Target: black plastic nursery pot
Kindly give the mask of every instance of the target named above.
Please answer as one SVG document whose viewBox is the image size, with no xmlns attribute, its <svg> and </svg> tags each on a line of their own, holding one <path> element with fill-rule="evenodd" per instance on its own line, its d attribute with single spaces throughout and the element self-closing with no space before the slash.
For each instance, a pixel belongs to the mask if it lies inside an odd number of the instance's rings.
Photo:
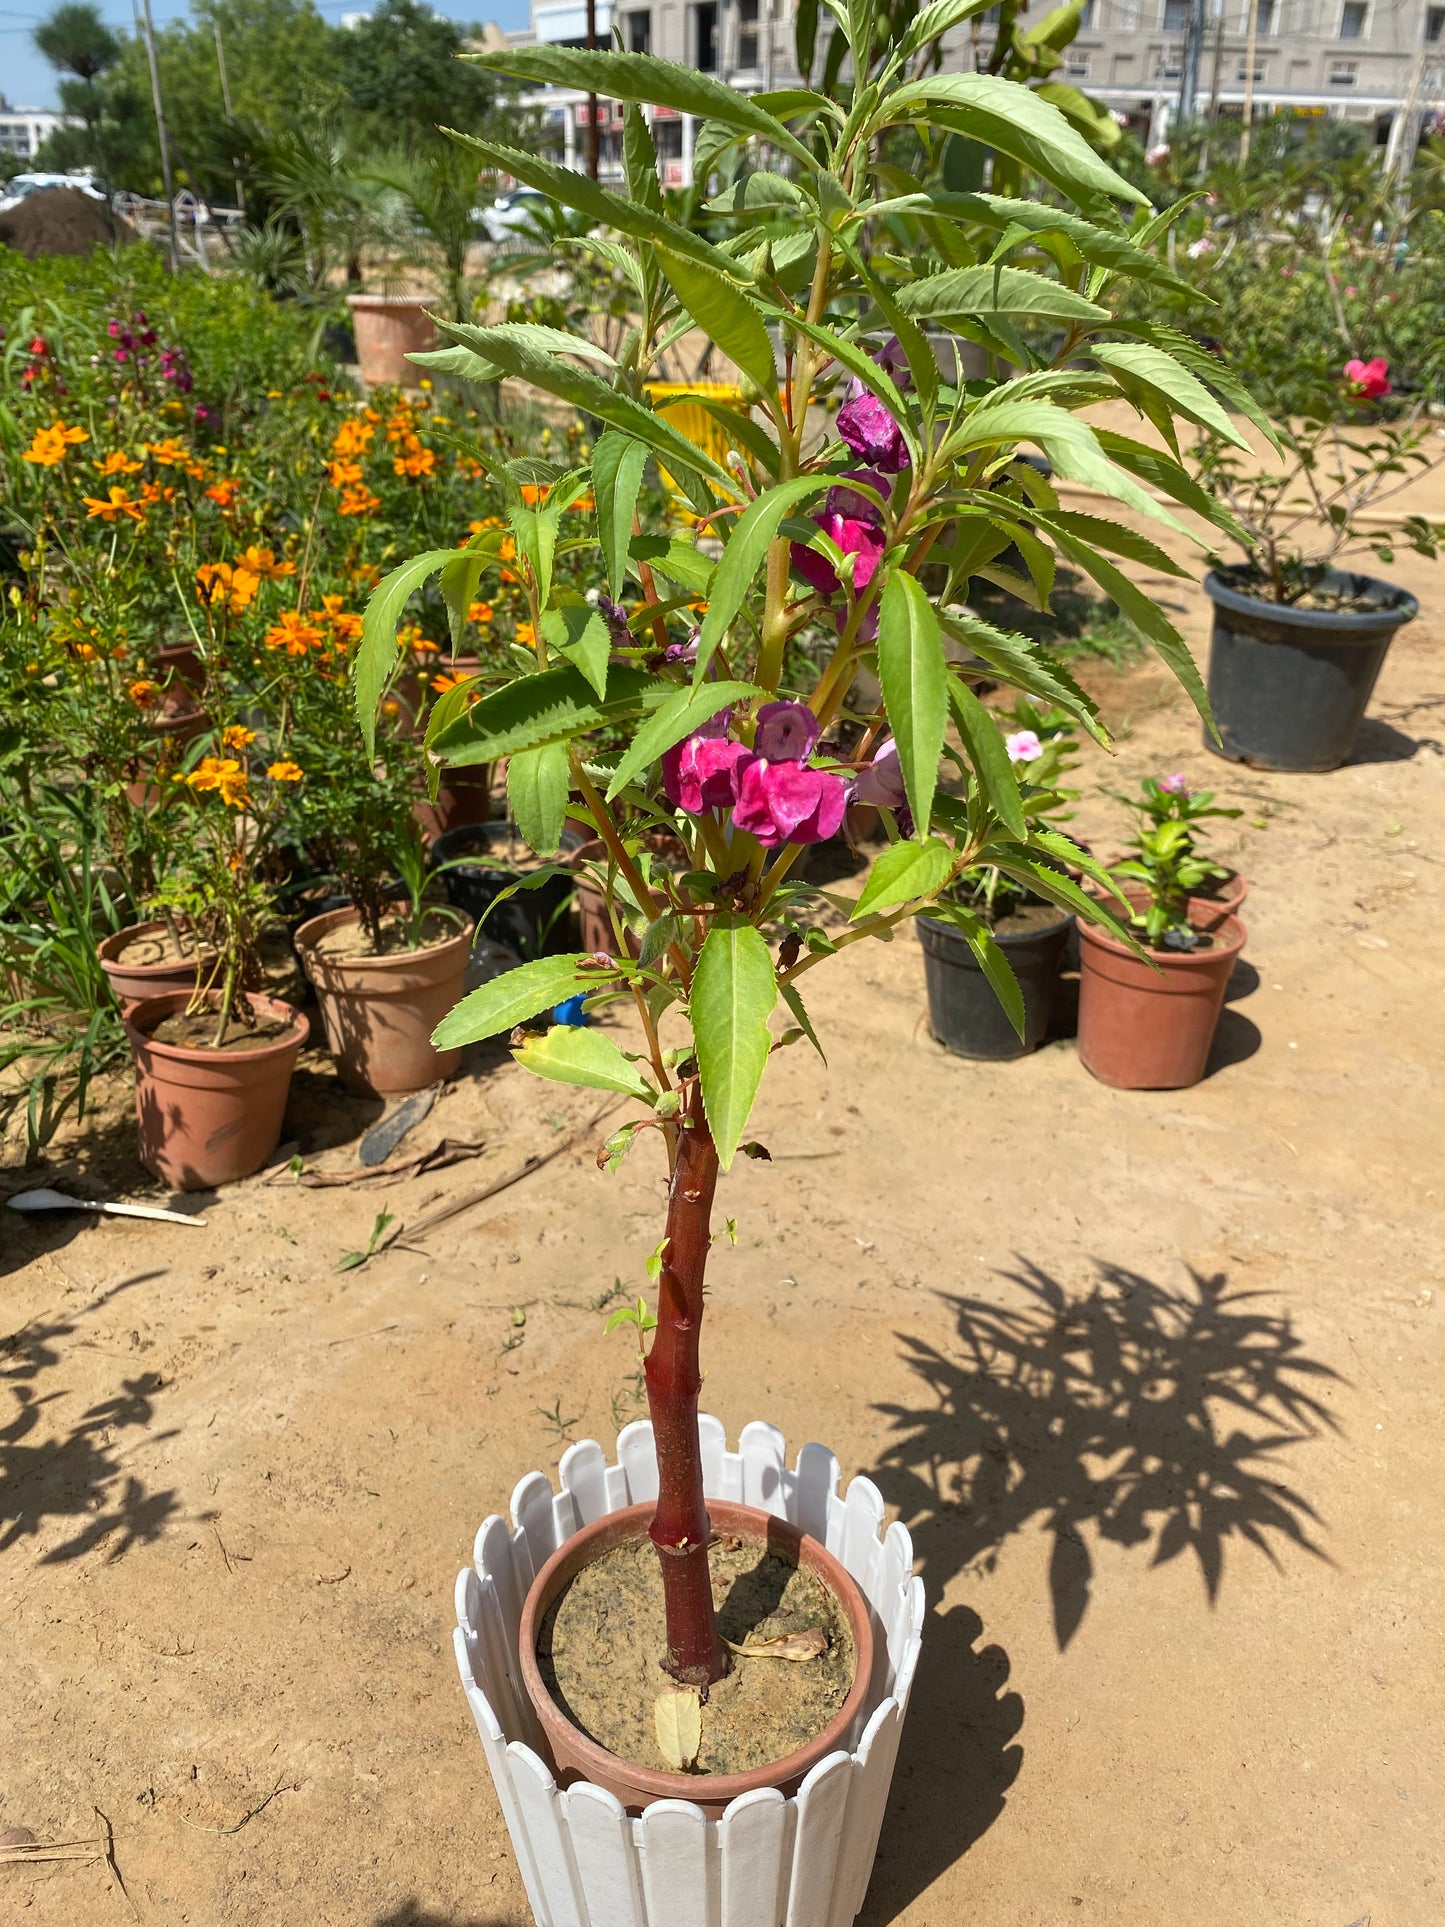
<svg viewBox="0 0 1445 1927">
<path fill-rule="evenodd" d="M 1018 981 L 1024 1004 L 1024 1036 L 1019 1037 L 961 932 L 950 924 L 921 915 L 915 921 L 923 951 L 931 1033 L 949 1052 L 974 1059 L 1004 1061 L 1035 1051 L 1046 1034 L 1053 1008 L 1073 916 L 1065 911 L 1037 929 L 993 933 Z"/>
<path fill-rule="evenodd" d="M 480 926 L 478 936 L 511 949 L 525 961 L 542 954 L 561 954 L 573 948 L 574 930 L 566 907 L 576 885 L 569 876 L 554 876 L 535 888 L 520 890 L 492 910 L 496 898 L 536 866 L 534 861 L 520 868 L 506 859 L 510 847 L 520 841 L 514 826 L 499 820 L 449 829 L 436 838 L 430 851 L 434 865 L 456 864 L 441 873 L 449 901 Z M 565 828 L 558 862 L 565 863 L 586 843 L 582 832 Z"/>
<path fill-rule="evenodd" d="M 1303 608 L 1271 602 L 1246 591 L 1250 579 L 1244 570 L 1210 571 L 1203 584 L 1215 607 L 1207 687 L 1222 743 L 1205 734 L 1206 748 L 1231 760 L 1281 771 L 1328 771 L 1347 761 L 1394 632 L 1418 614 L 1418 601 L 1406 591 L 1380 579 L 1347 571 L 1329 571 L 1320 585 L 1371 605 L 1351 612 Z"/>
</svg>

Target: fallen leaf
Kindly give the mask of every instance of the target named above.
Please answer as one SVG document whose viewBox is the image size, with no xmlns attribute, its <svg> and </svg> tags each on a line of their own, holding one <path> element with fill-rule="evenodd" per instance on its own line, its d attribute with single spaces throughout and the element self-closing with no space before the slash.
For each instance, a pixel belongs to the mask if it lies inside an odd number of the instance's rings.
<svg viewBox="0 0 1445 1927">
<path fill-rule="evenodd" d="M 658 1747 L 664 1758 L 675 1771 L 684 1771 L 695 1765 L 701 1745 L 701 1706 L 699 1690 L 695 1687 L 673 1684 L 664 1688 L 655 1701 L 654 1720 Z"/>
<path fill-rule="evenodd" d="M 807 1661 L 820 1656 L 828 1649 L 828 1636 L 821 1629 L 810 1629 L 802 1632 L 792 1632 L 764 1641 L 740 1645 L 729 1641 L 723 1641 L 733 1653 L 747 1657 L 765 1657 L 795 1661 Z"/>
</svg>

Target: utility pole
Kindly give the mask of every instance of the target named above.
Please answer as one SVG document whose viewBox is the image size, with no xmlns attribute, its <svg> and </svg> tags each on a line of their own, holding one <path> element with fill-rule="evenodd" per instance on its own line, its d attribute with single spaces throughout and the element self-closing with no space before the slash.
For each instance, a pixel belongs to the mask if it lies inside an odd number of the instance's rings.
<svg viewBox="0 0 1445 1927">
<path fill-rule="evenodd" d="M 1214 19 L 1214 39 L 1208 116 L 1211 123 L 1218 119 L 1219 112 L 1225 25 L 1224 0 L 1216 0 Z"/>
<path fill-rule="evenodd" d="M 174 200 L 174 186 L 170 156 L 170 150 L 164 114 L 150 0 L 143 0 L 143 27 L 141 13 L 136 12 L 136 25 L 145 41 L 160 154 L 163 184 L 167 207 L 170 267 L 173 274 L 179 272 L 180 252 Z"/>
<path fill-rule="evenodd" d="M 1386 181 L 1393 179 L 1402 210 L 1408 202 L 1408 185 L 1418 147 L 1421 119 L 1419 105 L 1425 70 L 1425 50 L 1423 41 L 1412 62 L 1405 98 L 1391 126 L 1385 161 Z"/>
<path fill-rule="evenodd" d="M 587 147 L 587 167 L 590 178 L 595 182 L 599 180 L 599 157 L 598 96 L 589 93 L 587 102 L 588 118 Z M 586 11 L 586 34 L 588 51 L 594 51 L 597 46 L 597 11 L 596 0 L 587 0 Z"/>
<path fill-rule="evenodd" d="M 1203 33 L 1203 0 L 1190 0 L 1183 53 L 1178 103 L 1178 121 L 1181 129 L 1189 127 L 1196 118 Z"/>
<path fill-rule="evenodd" d="M 234 114 L 228 79 L 220 22 L 218 17 L 212 20 L 224 112 L 228 123 L 234 119 Z M 238 209 L 244 213 L 245 209 L 244 193 L 239 169 L 232 171 Z"/>
<path fill-rule="evenodd" d="M 1242 127 L 1239 154 L 1239 165 L 1242 172 L 1247 164 L 1251 142 L 1258 30 L 1258 0 L 1249 0 L 1245 63 L 1245 86 L 1242 114 Z"/>
</svg>

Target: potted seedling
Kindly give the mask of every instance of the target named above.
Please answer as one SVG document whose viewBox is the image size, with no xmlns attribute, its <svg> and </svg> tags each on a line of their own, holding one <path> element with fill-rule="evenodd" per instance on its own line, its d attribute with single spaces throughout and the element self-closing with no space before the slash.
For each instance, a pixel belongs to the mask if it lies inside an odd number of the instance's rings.
<svg viewBox="0 0 1445 1927">
<path fill-rule="evenodd" d="M 1382 506 L 1442 462 L 1435 426 L 1421 401 L 1393 416 L 1371 421 L 1371 412 L 1390 406 L 1391 385 L 1385 361 L 1349 361 L 1335 390 L 1320 395 L 1302 419 L 1274 425 L 1278 461 L 1263 467 L 1217 433 L 1205 433 L 1200 443 L 1199 480 L 1235 516 L 1244 563 L 1213 568 L 1203 584 L 1215 607 L 1208 686 L 1219 738 L 1205 743 L 1224 756 L 1267 769 L 1328 771 L 1347 761 L 1392 639 L 1419 612 L 1416 597 L 1389 582 L 1347 566 L 1349 558 L 1368 551 L 1388 566 L 1403 549 L 1435 560 L 1444 529 L 1421 516 L 1381 517 Z"/>
<path fill-rule="evenodd" d="M 916 918 L 923 952 L 930 1027 L 935 1038 L 954 1054 L 985 1060 L 1009 1060 L 1036 1049 L 1048 1031 L 1074 914 L 1007 875 L 995 864 L 965 870 L 931 911 Z M 1045 708 L 1021 697 L 1010 712 L 997 718 L 1009 762 L 1017 773 L 1026 816 L 1037 828 L 1054 828 L 1065 814 L 1067 801 L 1078 792 L 1062 788 L 1066 768 L 1077 750 L 1073 720 L 1066 710 Z M 1007 962 L 1007 971 L 992 970 L 994 952 L 969 941 L 982 923 Z M 855 792 L 868 797 L 879 793 L 876 757 L 873 771 L 858 781 Z"/>
<path fill-rule="evenodd" d="M 1216 804 L 1214 790 L 1192 790 L 1184 772 L 1173 772 L 1158 778 L 1144 777 L 1138 796 L 1116 795 L 1115 799 L 1137 813 L 1141 823 L 1159 829 L 1171 822 L 1183 824 L 1191 830 L 1206 819 L 1238 819 L 1243 811 Z M 1203 857 L 1192 841 L 1188 857 L 1191 877 L 1189 921 L 1195 929 L 1207 931 L 1240 909 L 1248 893 L 1248 883 L 1238 872 Z M 1135 856 L 1111 864 L 1111 873 L 1131 900 L 1148 894 L 1151 879 L 1141 846 L 1135 842 Z"/>
<path fill-rule="evenodd" d="M 1211 792 L 1192 799 L 1185 788 L 1168 789 L 1148 778 L 1144 786 L 1140 828 L 1129 856 L 1112 867 L 1132 906 L 1131 926 L 1148 949 L 1145 957 L 1096 925 L 1079 925 L 1081 962 L 1078 1046 L 1081 1061 L 1102 1082 L 1124 1089 L 1182 1088 L 1196 1083 L 1203 1076 L 1232 968 L 1245 943 L 1245 928 L 1235 913 L 1244 891 L 1213 898 L 1206 892 L 1236 883 L 1232 873 L 1209 859 L 1197 847 L 1194 826 L 1202 817 L 1239 815 L 1238 811 L 1211 807 Z"/>
<path fill-rule="evenodd" d="M 186 775 L 172 778 L 181 807 L 171 820 L 187 832 L 153 901 L 167 926 L 195 932 L 202 949 L 194 985 L 150 995 L 127 1010 L 124 1022 L 134 1057 L 141 1160 L 154 1174 L 181 1189 L 201 1189 L 248 1176 L 263 1165 L 278 1143 L 291 1076 L 308 1026 L 290 1004 L 261 994 L 260 935 L 272 909 L 270 892 L 260 880 L 262 866 L 302 770 L 287 758 L 252 760 L 253 732 L 234 724 L 225 733 L 226 755 L 205 757 Z"/>
<path fill-rule="evenodd" d="M 1128 608 L 1204 703 L 1183 640 L 1109 556 L 1173 567 L 1132 525 L 1063 508 L 1051 481 L 1015 458 L 1027 448 L 1135 513 L 1178 526 L 1157 497 L 1199 498 L 1174 457 L 1112 432 L 1105 444 L 1078 411 L 1148 376 L 1153 413 L 1219 407 L 1167 345 L 1118 349 L 1104 294 L 1116 278 L 1163 274 L 1148 226 L 1131 240 L 1119 207 L 1142 202 L 1051 103 L 994 73 L 922 74 L 953 10 L 934 8 L 897 32 L 867 5 L 848 17 L 853 75 L 840 94 L 748 99 L 704 75 L 645 56 L 530 46 L 476 57 L 531 84 L 561 84 L 625 102 L 625 197 L 518 148 L 466 138 L 478 159 L 612 228 L 607 255 L 635 290 L 635 323 L 615 357 L 538 324 L 444 325 L 438 364 L 461 380 L 525 379 L 603 424 L 587 465 L 542 474 L 494 460 L 521 572 L 538 609 L 532 661 L 475 701 L 434 709 L 424 748 L 430 769 L 507 760 L 511 814 L 538 855 L 556 852 L 569 817 L 601 840 L 600 888 L 640 943 L 535 959 L 474 990 L 437 1028 L 439 1049 L 510 1034 L 517 1063 L 545 1078 L 618 1092 L 636 1105 L 600 1153 L 609 1167 L 633 1153 L 666 1162 L 668 1203 L 639 1320 L 650 1421 L 622 1433 L 613 1465 L 593 1443 L 566 1454 L 560 1494 L 534 1473 L 513 1494 L 514 1531 L 490 1519 L 459 1587 L 458 1658 L 537 1918 L 694 1919 L 851 1918 L 863 1899 L 922 1629 L 908 1540 L 865 1480 L 838 1497 L 833 1455 L 808 1446 L 792 1466 L 773 1427 L 746 1426 L 735 1451 L 699 1408 L 706 1269 L 719 1176 L 768 1150 L 749 1121 L 770 1061 L 818 1042 L 808 1002 L 812 970 L 936 907 L 964 874 L 991 867 L 1046 901 L 1102 923 L 1132 955 L 1127 928 L 1068 872 L 1105 873 L 1068 838 L 1032 819 L 998 727 L 949 656 L 970 651 L 1001 684 L 1044 698 L 1102 736 L 1092 704 L 1042 648 L 970 615 L 968 581 L 1014 544 L 1047 602 L 1054 544 Z M 754 173 L 710 242 L 665 210 L 643 103 L 708 115 L 708 155 L 756 142 L 790 171 Z M 395 635 L 408 595 L 432 574 L 458 611 L 497 562 L 481 537 L 403 565 L 375 591 L 354 668 L 358 714 L 368 736 L 399 660 Z M 727 461 L 688 441 L 645 398 L 668 342 L 700 328 L 742 372 Z M 886 779 L 890 736 L 901 803 L 864 887 L 840 910 L 795 877 L 801 854 L 834 834 L 865 771 Z M 992 152 L 988 195 L 925 190 L 899 161 L 915 128 L 964 133 Z M 946 381 L 923 329 L 968 327 L 986 296 L 1003 380 Z M 585 490 L 594 496 L 598 602 L 554 590 L 559 520 Z M 638 522 L 641 479 L 651 459 L 666 467 L 722 554 Z M 881 209 L 904 202 L 919 216 L 917 248 L 872 244 Z M 588 1628 L 613 1600 L 631 1632 L 600 1669 Z M 981 917 L 964 934 L 1001 982 L 1008 964 Z M 641 861 L 656 831 L 682 841 L 685 869 Z M 882 693 L 867 716 L 847 709 L 863 670 Z M 1061 326 L 1055 351 L 1029 346 L 1039 315 Z M 768 323 L 793 350 L 780 387 Z M 946 740 L 953 744 L 958 795 L 939 785 Z M 927 557 L 945 567 L 935 596 L 918 579 Z M 591 1024 L 549 1021 L 578 998 Z M 1025 198 L 1026 170 L 1058 199 Z"/>
</svg>

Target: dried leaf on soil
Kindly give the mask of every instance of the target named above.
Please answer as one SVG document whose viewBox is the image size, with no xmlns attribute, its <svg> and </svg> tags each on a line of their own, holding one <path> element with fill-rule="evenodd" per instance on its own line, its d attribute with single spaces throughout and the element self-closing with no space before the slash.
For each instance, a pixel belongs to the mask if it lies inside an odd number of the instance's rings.
<svg viewBox="0 0 1445 1927">
<path fill-rule="evenodd" d="M 671 1685 L 664 1688 L 655 1701 L 654 1719 L 657 1742 L 663 1757 L 674 1770 L 683 1771 L 695 1765 L 701 1745 L 701 1706 L 698 1688 L 680 1685 Z"/>
<path fill-rule="evenodd" d="M 821 1629 L 787 1633 L 769 1640 L 739 1645 L 729 1641 L 723 1641 L 733 1653 L 747 1657 L 766 1657 L 794 1661 L 807 1661 L 821 1656 L 828 1648 L 828 1637 Z"/>
</svg>

